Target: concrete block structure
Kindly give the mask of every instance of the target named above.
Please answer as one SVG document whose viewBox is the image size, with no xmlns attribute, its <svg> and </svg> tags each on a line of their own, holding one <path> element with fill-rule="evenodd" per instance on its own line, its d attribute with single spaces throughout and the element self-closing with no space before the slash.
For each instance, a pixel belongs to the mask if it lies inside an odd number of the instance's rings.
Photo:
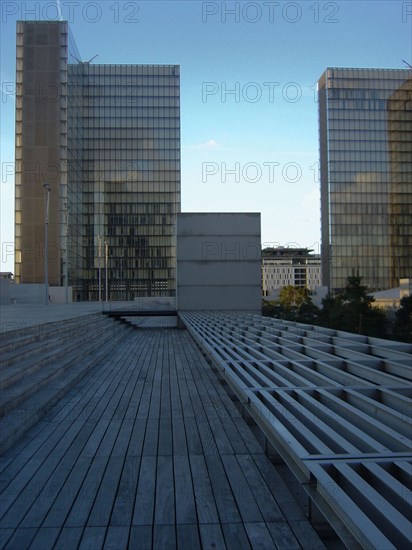
<svg viewBox="0 0 412 550">
<path fill-rule="evenodd" d="M 177 215 L 177 309 L 182 310 L 212 310 L 261 312 L 261 258 L 260 213 L 182 213 Z"/>
</svg>

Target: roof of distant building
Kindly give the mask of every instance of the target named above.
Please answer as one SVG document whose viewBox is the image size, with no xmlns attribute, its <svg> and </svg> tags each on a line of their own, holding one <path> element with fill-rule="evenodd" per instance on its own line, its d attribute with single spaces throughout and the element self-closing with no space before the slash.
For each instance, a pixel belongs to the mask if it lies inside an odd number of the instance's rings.
<svg viewBox="0 0 412 550">
<path fill-rule="evenodd" d="M 262 250 L 262 257 L 294 257 L 298 256 L 303 257 L 316 257 L 316 255 L 311 254 L 313 251 L 313 249 L 303 248 L 276 247 L 275 247 L 267 247 Z"/>
</svg>

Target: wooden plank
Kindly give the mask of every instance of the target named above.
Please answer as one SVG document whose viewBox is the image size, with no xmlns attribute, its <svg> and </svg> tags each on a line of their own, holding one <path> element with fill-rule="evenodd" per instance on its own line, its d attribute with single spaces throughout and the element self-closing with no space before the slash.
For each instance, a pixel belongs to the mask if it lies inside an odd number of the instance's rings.
<svg viewBox="0 0 412 550">
<path fill-rule="evenodd" d="M 156 524 L 153 529 L 153 547 L 157 550 L 174 550 L 177 548 L 176 541 L 176 529 L 175 525 L 162 525 Z"/>
<path fill-rule="evenodd" d="M 106 533 L 106 537 L 104 543 L 104 550 L 118 550 L 127 549 L 128 547 L 129 532 L 130 528 L 129 526 L 109 526 Z"/>
<path fill-rule="evenodd" d="M 301 547 L 296 538 L 289 524 L 285 521 L 279 521 L 275 522 L 269 522 L 266 524 L 269 530 L 278 550 L 301 550 Z"/>
<path fill-rule="evenodd" d="M 180 357 L 180 351 L 176 349 L 176 352 L 179 356 L 179 361 L 177 375 L 177 381 L 181 402 L 181 409 L 183 416 L 195 417 L 195 414 L 192 405 L 187 381 L 186 380 L 184 369 L 182 362 L 183 361 Z"/>
<path fill-rule="evenodd" d="M 110 521 L 110 525 L 117 526 L 131 525 L 133 516 L 134 503 L 136 498 L 137 487 L 141 457 L 139 456 L 126 456 L 120 481 L 114 504 Z"/>
<path fill-rule="evenodd" d="M 17 527 L 35 499 L 39 488 L 32 479 L 33 476 L 42 462 L 42 458 L 34 457 L 27 467 L 21 471 L 17 479 L 13 480 L 6 488 L 2 490 L 1 523 L 2 528 L 13 528 Z"/>
<path fill-rule="evenodd" d="M 225 523 L 221 525 L 223 532 L 227 550 L 246 550 L 251 548 L 247 534 L 245 529 L 242 523 Z"/>
<path fill-rule="evenodd" d="M 44 550 L 52 549 L 56 542 L 60 532 L 60 528 L 47 528 L 43 527 L 37 530 L 36 535 L 30 545 L 31 548 L 40 548 Z"/>
<path fill-rule="evenodd" d="M 159 428 L 158 449 L 157 454 L 160 456 L 170 456 L 173 454 L 172 431 L 172 424 L 171 420 L 170 415 L 168 417 L 160 416 L 159 423 Z"/>
<path fill-rule="evenodd" d="M 243 421 L 240 413 L 228 395 L 210 366 L 205 360 L 198 349 L 193 346 L 186 346 L 190 358 L 191 364 L 198 365 L 198 369 L 202 368 L 209 379 L 207 386 L 209 394 L 213 401 L 215 410 L 222 422 L 226 430 L 227 435 L 235 453 L 240 454 L 245 452 L 260 453 L 264 452 L 249 429 Z M 236 424 L 232 419 L 236 419 Z"/>
<path fill-rule="evenodd" d="M 177 546 L 178 550 L 196 549 L 201 548 L 200 542 L 200 538 L 199 529 L 197 524 L 184 524 L 186 525 L 177 524 L 176 526 Z"/>
<path fill-rule="evenodd" d="M 74 502 L 66 521 L 65 526 L 72 527 L 78 527 L 85 526 L 87 522 L 89 514 L 99 489 L 101 480 L 104 475 L 108 460 L 108 457 L 95 457 L 92 462 Z"/>
<path fill-rule="evenodd" d="M 226 546 L 224 538 L 220 524 L 200 524 L 199 528 L 201 540 L 201 548 L 205 550 L 210 549 L 214 549 L 225 550 Z"/>
<path fill-rule="evenodd" d="M 213 494 L 219 514 L 220 521 L 223 523 L 232 523 L 241 521 L 241 517 L 227 477 L 220 458 L 212 455 L 205 455 L 207 468 L 212 487 Z"/>
<path fill-rule="evenodd" d="M 4 528 L 0 526 L 0 549 L 6 548 L 7 541 L 11 538 L 15 530 L 11 528 Z"/>
<path fill-rule="evenodd" d="M 172 419 L 178 418 L 182 418 L 183 414 L 180 390 L 178 381 L 179 373 L 182 369 L 180 358 L 176 353 L 176 339 L 173 333 L 169 337 L 168 356 L 170 383 L 170 399 Z"/>
<path fill-rule="evenodd" d="M 158 456 L 157 462 L 156 479 L 155 513 L 154 518 L 155 525 L 171 525 L 175 523 L 175 504 L 173 466 L 173 460 L 171 456 Z"/>
<path fill-rule="evenodd" d="M 275 500 L 258 469 L 255 463 L 250 455 L 237 455 L 237 459 L 241 467 L 248 484 L 255 499 L 265 522 L 271 522 L 284 521 L 285 518 Z"/>
<path fill-rule="evenodd" d="M 208 455 L 218 455 L 219 451 L 215 441 L 214 436 L 209 424 L 207 417 L 204 412 L 199 410 L 195 416 L 195 420 L 200 439 L 202 444 L 203 454 Z"/>
<path fill-rule="evenodd" d="M 144 439 L 143 454 L 145 456 L 156 456 L 158 449 L 159 421 L 159 417 L 149 417 L 147 421 L 145 435 Z"/>
<path fill-rule="evenodd" d="M 129 546 L 127 547 L 133 550 L 152 550 L 152 525 L 143 525 L 141 526 L 132 526 L 130 530 Z"/>
<path fill-rule="evenodd" d="M 232 455 L 224 455 L 221 457 L 225 470 L 226 474 L 229 480 L 233 494 L 243 521 L 251 523 L 258 522 L 262 522 L 263 518 L 258 506 L 246 479 L 236 457 Z"/>
<path fill-rule="evenodd" d="M 104 410 L 97 424 L 93 433 L 85 447 L 84 453 L 89 453 L 93 456 L 97 454 L 101 457 L 104 456 L 109 456 L 112 452 L 120 427 L 120 422 L 115 415 L 120 405 L 123 394 L 127 385 L 130 381 L 131 372 L 126 372 L 117 386 L 107 406 Z"/>
<path fill-rule="evenodd" d="M 58 500 L 57 507 L 53 506 L 52 513 L 55 514 L 57 509 L 61 509 L 61 505 L 66 499 L 68 494 L 73 496 L 73 486 L 79 487 L 81 482 L 70 480 L 69 484 L 66 484 L 67 475 L 73 468 L 77 466 L 78 457 L 84 445 L 89 438 L 93 428 L 93 423 L 85 421 L 71 445 L 66 451 L 66 446 L 70 441 L 71 438 L 66 433 L 62 439 L 62 444 L 58 445 L 53 455 L 56 458 L 64 453 L 63 458 L 54 471 L 48 459 L 42 467 L 48 474 L 51 469 L 52 474 L 42 488 L 28 513 L 23 521 L 23 525 L 28 527 L 32 525 L 40 525 L 42 521 L 50 509 L 62 486 L 64 486 L 63 496 L 62 500 Z M 40 469 L 37 473 L 37 480 L 41 471 Z M 55 526 L 55 524 L 51 525 L 48 522 L 48 526 Z M 74 432 L 70 435 L 74 436 Z"/>
<path fill-rule="evenodd" d="M 63 527 L 61 530 L 58 538 L 54 547 L 59 550 L 72 550 L 73 548 L 77 548 L 79 544 L 82 537 L 83 532 L 83 528 L 79 527 Z"/>
<path fill-rule="evenodd" d="M 245 523 L 244 526 L 248 536 L 252 548 L 260 548 L 264 549 L 269 548 L 274 548 L 275 544 L 270 532 L 264 522 L 256 522 L 252 523 Z"/>
<path fill-rule="evenodd" d="M 106 527 L 86 527 L 84 530 L 82 539 L 78 548 L 78 550 L 96 550 L 104 547 L 104 541 L 106 533 Z"/>
<path fill-rule="evenodd" d="M 267 485 L 270 490 L 282 513 L 288 521 L 295 520 L 306 520 L 306 516 L 301 508 L 293 497 L 284 481 L 277 471 L 265 455 L 253 455 L 253 459 Z"/>
<path fill-rule="evenodd" d="M 265 454 L 264 450 L 257 440 L 255 436 L 248 425 L 243 417 L 240 417 L 236 422 L 236 427 L 244 442 L 248 453 L 254 455 L 261 454 L 262 456 Z"/>
<path fill-rule="evenodd" d="M 15 530 L 13 535 L 8 541 L 6 547 L 5 545 L 6 550 L 10 550 L 14 549 L 18 550 L 26 548 L 31 548 L 31 544 L 37 532 L 37 528 L 23 528 Z"/>
<path fill-rule="evenodd" d="M 79 458 L 75 466 L 69 474 L 52 506 L 49 510 L 44 520 L 43 525 L 47 527 L 55 527 L 61 525 L 63 525 L 70 510 L 82 486 L 85 477 L 91 465 L 92 459 L 88 458 Z"/>
<path fill-rule="evenodd" d="M 128 456 L 138 457 L 143 454 L 143 448 L 145 439 L 145 435 L 147 427 L 147 419 L 137 416 L 134 423 L 132 431 L 130 436 L 129 445 L 127 452 Z"/>
<path fill-rule="evenodd" d="M 198 522 L 201 523 L 219 523 L 219 518 L 215 502 L 211 483 L 205 461 L 203 455 L 190 455 L 189 457 L 193 483 Z"/>
<path fill-rule="evenodd" d="M 218 450 L 220 454 L 233 454 L 233 450 L 226 432 L 220 419 L 213 408 L 213 411 L 206 412 L 207 417 L 210 427 L 212 433 Z"/>
<path fill-rule="evenodd" d="M 324 550 L 325 547 L 317 534 L 311 525 L 308 521 L 290 521 L 289 523 L 294 534 L 303 550 Z"/>
<path fill-rule="evenodd" d="M 105 470 L 95 499 L 91 508 L 89 517 L 87 521 L 87 525 L 92 526 L 104 526 L 108 525 L 116 496 L 125 457 L 111 456 Z"/>
<path fill-rule="evenodd" d="M 142 456 L 138 480 L 138 485 L 137 489 L 135 506 L 133 516 L 132 525 L 152 525 L 154 516 L 154 508 L 156 476 L 156 456 Z"/>
<path fill-rule="evenodd" d="M 192 480 L 190 473 L 190 464 L 187 456 L 182 456 L 178 455 L 173 457 L 175 493 L 176 517 L 176 524 L 193 524 L 197 522 L 196 510 Z"/>
<path fill-rule="evenodd" d="M 182 416 L 173 415 L 172 420 L 172 430 L 173 452 L 173 456 L 187 456 L 189 452 L 186 437 L 186 433 L 185 424 Z"/>
<path fill-rule="evenodd" d="M 170 418 L 171 414 L 170 389 L 169 359 L 169 343 L 166 338 L 163 342 L 164 349 L 163 350 L 163 357 L 161 365 L 160 365 L 162 373 L 161 387 L 160 406 L 160 416 Z"/>
<path fill-rule="evenodd" d="M 232 449 L 234 454 L 238 455 L 248 453 L 248 449 L 245 442 L 242 437 L 235 423 L 232 419 L 228 412 L 223 403 L 215 406 L 216 413 L 220 420 L 225 431 L 230 445 Z"/>
</svg>

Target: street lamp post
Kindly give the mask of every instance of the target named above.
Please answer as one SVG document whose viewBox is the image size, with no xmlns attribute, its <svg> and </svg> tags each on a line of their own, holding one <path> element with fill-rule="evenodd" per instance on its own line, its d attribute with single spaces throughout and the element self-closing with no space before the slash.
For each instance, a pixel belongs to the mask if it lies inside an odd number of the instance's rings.
<svg viewBox="0 0 412 550">
<path fill-rule="evenodd" d="M 99 234 L 97 238 L 98 242 L 98 300 L 100 303 L 101 299 L 101 238 Z"/>
<path fill-rule="evenodd" d="M 108 300 L 108 243 L 109 242 L 105 241 L 105 286 L 105 297 L 106 303 Z"/>
<path fill-rule="evenodd" d="M 123 301 L 123 258 L 120 258 L 120 300 Z"/>
<path fill-rule="evenodd" d="M 67 305 L 68 303 L 68 248 L 68 240 L 69 220 L 69 216 L 70 212 L 69 207 L 67 203 L 65 203 L 64 208 L 66 225 L 65 230 L 65 260 L 64 269 L 65 291 L 65 301 Z"/>
<path fill-rule="evenodd" d="M 47 182 L 43 184 L 45 195 L 45 226 L 44 249 L 44 268 L 45 290 L 45 305 L 48 305 L 49 299 L 49 294 L 48 271 L 48 236 L 49 214 L 50 190 L 50 186 Z"/>
</svg>

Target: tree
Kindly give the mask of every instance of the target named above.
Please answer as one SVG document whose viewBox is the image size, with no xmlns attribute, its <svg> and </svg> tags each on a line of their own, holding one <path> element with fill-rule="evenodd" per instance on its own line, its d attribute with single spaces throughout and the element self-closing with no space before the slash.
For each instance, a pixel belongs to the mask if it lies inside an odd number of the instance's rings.
<svg viewBox="0 0 412 550">
<path fill-rule="evenodd" d="M 361 277 L 357 276 L 352 276 L 347 279 L 347 284 L 340 294 L 336 296 L 327 295 L 323 301 L 323 307 L 320 320 L 323 325 L 335 329 L 367 335 L 383 337 L 386 336 L 386 319 L 384 313 L 376 308 L 371 307 L 375 299 L 367 294 L 367 287 L 361 284 Z"/>
<path fill-rule="evenodd" d="M 272 301 L 263 300 L 262 311 L 262 315 L 268 317 L 275 317 L 277 318 L 281 316 L 282 307 L 278 304 L 276 302 Z"/>
<path fill-rule="evenodd" d="M 322 307 L 320 311 L 319 320 L 320 325 L 330 328 L 336 328 L 342 326 L 343 321 L 342 320 L 343 316 L 342 301 L 340 295 L 334 296 L 329 292 L 322 301 Z"/>
<path fill-rule="evenodd" d="M 411 296 L 403 297 L 400 302 L 400 307 L 395 315 L 395 320 L 393 328 L 393 335 L 395 339 L 406 342 L 412 342 L 412 294 Z"/>
<path fill-rule="evenodd" d="M 290 308 L 295 307 L 299 308 L 303 303 L 310 299 L 310 295 L 309 290 L 305 287 L 299 287 L 291 285 L 288 285 L 281 288 L 279 293 L 279 297 L 278 301 L 283 307 Z"/>
<path fill-rule="evenodd" d="M 308 323 L 312 324 L 316 323 L 319 315 L 319 309 L 313 304 L 310 293 L 309 288 L 288 285 L 280 289 L 278 302 L 280 310 L 278 313 L 278 317 L 285 319 L 303 323 Z"/>
</svg>

